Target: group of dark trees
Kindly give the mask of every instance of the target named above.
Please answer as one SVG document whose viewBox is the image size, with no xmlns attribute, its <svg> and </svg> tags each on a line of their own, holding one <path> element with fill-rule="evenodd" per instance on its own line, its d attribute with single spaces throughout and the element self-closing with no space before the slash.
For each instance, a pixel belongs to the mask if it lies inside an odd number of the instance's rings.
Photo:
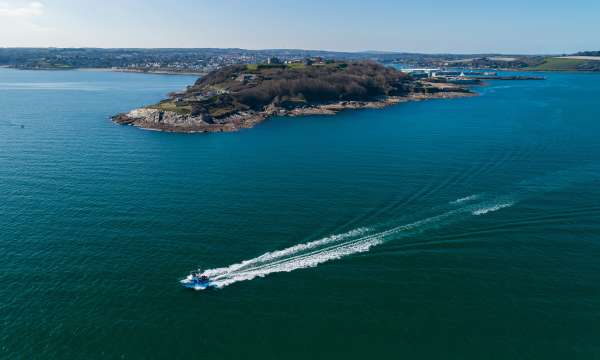
<svg viewBox="0 0 600 360">
<path fill-rule="evenodd" d="M 250 70 L 244 66 L 230 66 L 212 73 L 200 79 L 192 89 L 204 89 L 211 86 L 220 86 L 228 89 L 231 104 L 238 103 L 249 108 L 258 110 L 271 103 L 326 102 L 344 100 L 366 100 L 385 95 L 396 95 L 406 92 L 405 85 L 410 82 L 410 78 L 405 74 L 393 69 L 374 62 L 366 62 L 335 63 L 320 65 L 293 67 L 266 67 Z M 252 81 L 245 83 L 237 79 L 245 75 L 252 75 Z"/>
</svg>

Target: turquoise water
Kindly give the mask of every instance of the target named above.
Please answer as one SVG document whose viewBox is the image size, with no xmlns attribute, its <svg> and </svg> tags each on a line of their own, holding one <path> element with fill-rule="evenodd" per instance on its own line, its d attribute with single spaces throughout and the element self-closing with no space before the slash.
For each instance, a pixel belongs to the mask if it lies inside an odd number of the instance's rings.
<svg viewBox="0 0 600 360">
<path fill-rule="evenodd" d="M 475 98 L 408 103 L 381 110 L 349 111 L 333 117 L 274 118 L 253 129 L 227 134 L 193 135 L 161 133 L 114 125 L 107 119 L 111 114 L 152 102 L 195 81 L 192 77 L 93 72 L 34 72 L 0 69 L 0 359 L 83 359 L 224 358 L 269 359 L 292 358 L 527 359 L 600 358 L 600 144 L 600 75 L 549 73 L 547 81 L 497 82 L 476 90 L 482 95 Z M 199 268 L 220 276 L 222 289 L 202 292 L 184 289 L 178 281 Z"/>
</svg>

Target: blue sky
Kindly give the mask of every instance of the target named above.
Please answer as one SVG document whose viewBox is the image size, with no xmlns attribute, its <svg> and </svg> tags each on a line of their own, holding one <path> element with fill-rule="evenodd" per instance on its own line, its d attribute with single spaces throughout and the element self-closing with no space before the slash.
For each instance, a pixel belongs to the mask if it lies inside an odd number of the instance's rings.
<svg viewBox="0 0 600 360">
<path fill-rule="evenodd" d="M 372 50 L 422 52 L 437 53 L 442 52 L 465 53 L 490 52 L 513 53 L 567 53 L 583 50 L 600 50 L 600 0 L 503 0 L 491 1 L 459 0 L 445 1 L 423 0 L 406 1 L 378 0 L 365 1 L 351 0 L 306 0 L 302 1 L 280 0 L 195 0 L 106 0 L 102 1 L 88 0 L 0 0 L 0 46 L 115 47 L 237 47 L 253 49 L 270 48 L 297 48 L 353 51 Z"/>
</svg>

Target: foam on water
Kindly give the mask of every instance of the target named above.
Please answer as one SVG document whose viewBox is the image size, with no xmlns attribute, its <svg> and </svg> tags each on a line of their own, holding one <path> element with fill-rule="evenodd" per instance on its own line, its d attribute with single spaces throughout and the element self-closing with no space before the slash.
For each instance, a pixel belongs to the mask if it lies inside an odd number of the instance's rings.
<svg viewBox="0 0 600 360">
<path fill-rule="evenodd" d="M 350 238 L 362 235 L 368 232 L 371 229 L 365 228 L 358 228 L 345 233 L 333 235 L 319 240 L 307 243 L 295 245 L 286 249 L 266 253 L 253 259 L 243 261 L 239 263 L 231 265 L 227 267 L 214 269 L 205 271 L 204 274 L 208 276 L 216 276 L 222 274 L 231 273 L 235 271 L 239 271 L 249 267 L 258 266 L 261 264 L 276 261 L 282 258 L 286 258 L 295 254 L 303 252 L 337 242 L 341 242 Z"/>
<path fill-rule="evenodd" d="M 510 202 L 500 203 L 495 205 L 489 206 L 485 206 L 472 211 L 472 214 L 478 216 L 493 212 L 509 207 L 513 206 L 516 202 L 512 202 L 508 201 Z"/>
<path fill-rule="evenodd" d="M 211 283 L 214 287 L 221 288 L 237 282 L 249 280 L 275 273 L 284 272 L 289 272 L 299 269 L 314 267 L 323 263 L 350 255 L 368 251 L 373 247 L 390 240 L 413 235 L 460 220 L 466 216 L 470 216 L 481 208 L 495 206 L 501 208 L 501 204 L 494 204 L 490 202 L 485 202 L 478 204 L 465 206 L 461 208 L 443 212 L 437 215 L 377 232 L 367 228 L 360 228 L 344 233 L 335 235 L 311 242 L 300 244 L 281 250 L 266 253 L 255 258 L 247 260 L 221 268 L 209 269 L 200 274 L 211 278 Z M 192 274 L 182 281 L 182 283 L 189 283 L 193 278 Z"/>
<path fill-rule="evenodd" d="M 212 282 L 219 288 L 241 281 L 250 280 L 259 277 L 263 277 L 270 274 L 280 272 L 290 272 L 297 269 L 314 267 L 322 263 L 332 260 L 339 259 L 345 256 L 368 251 L 371 247 L 382 243 L 382 239 L 376 236 L 371 238 L 356 242 L 345 244 L 332 248 L 327 248 L 310 254 L 305 256 L 300 256 L 260 267 L 221 275 L 216 277 Z"/>
<path fill-rule="evenodd" d="M 282 272 L 289 272 L 299 269 L 314 267 L 323 263 L 350 255 L 368 251 L 373 247 L 398 238 L 411 236 L 460 221 L 471 216 L 480 216 L 495 212 L 513 206 L 518 202 L 533 195 L 555 190 L 575 182 L 595 180 L 600 179 L 600 169 L 596 167 L 585 167 L 578 171 L 559 172 L 519 183 L 510 195 L 505 195 L 493 197 L 485 194 L 478 194 L 460 198 L 449 203 L 439 209 L 439 214 L 406 224 L 382 230 L 373 228 L 360 228 L 314 241 L 297 245 L 281 250 L 269 252 L 252 259 L 242 261 L 225 267 L 206 270 L 200 274 L 210 277 L 212 286 L 222 288 L 237 282 L 249 280 L 259 277 L 264 277 L 270 274 Z M 190 283 L 194 276 L 190 275 L 181 283 Z"/>
<path fill-rule="evenodd" d="M 477 194 L 473 194 L 475 195 L 472 195 L 460 198 L 450 202 L 450 204 L 456 205 L 457 204 L 461 204 L 467 202 L 473 201 L 479 199 L 481 195 Z"/>
</svg>

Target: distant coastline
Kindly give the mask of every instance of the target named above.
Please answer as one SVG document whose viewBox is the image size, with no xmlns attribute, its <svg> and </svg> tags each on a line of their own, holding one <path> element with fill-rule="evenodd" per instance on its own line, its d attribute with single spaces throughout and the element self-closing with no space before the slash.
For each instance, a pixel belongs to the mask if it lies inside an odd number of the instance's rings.
<svg viewBox="0 0 600 360">
<path fill-rule="evenodd" d="M 54 70 L 97 69 L 156 74 L 182 74 L 201 75 L 217 69 L 236 64 L 245 64 L 266 63 L 274 57 L 286 62 L 302 61 L 306 59 L 327 59 L 335 61 L 373 61 L 388 65 L 398 65 L 415 68 L 439 68 L 443 69 L 458 68 L 474 70 L 549 71 L 567 71 L 600 72 L 600 51 L 584 51 L 571 54 L 510 54 L 488 53 L 464 54 L 442 54 L 368 51 L 360 52 L 344 52 L 298 49 L 268 49 L 258 50 L 222 48 L 170 48 L 166 49 L 118 48 L 0 48 L 0 65 L 26 70 Z"/>
<path fill-rule="evenodd" d="M 37 71 L 72 71 L 95 72 L 123 72 L 145 74 L 168 75 L 181 75 L 204 76 L 207 72 L 182 71 L 168 70 L 169 69 L 153 70 L 132 69 L 124 68 L 50 68 L 22 68 L 9 65 L 0 65 L 0 68 L 12 69 L 16 70 Z"/>
<path fill-rule="evenodd" d="M 202 76 L 207 74 L 207 72 L 197 72 L 184 70 L 182 71 L 178 71 L 167 69 L 148 70 L 144 69 L 117 68 L 80 68 L 76 70 L 83 71 L 93 71 L 116 72 L 124 72 L 146 74 L 169 75 L 187 75 Z"/>
</svg>

